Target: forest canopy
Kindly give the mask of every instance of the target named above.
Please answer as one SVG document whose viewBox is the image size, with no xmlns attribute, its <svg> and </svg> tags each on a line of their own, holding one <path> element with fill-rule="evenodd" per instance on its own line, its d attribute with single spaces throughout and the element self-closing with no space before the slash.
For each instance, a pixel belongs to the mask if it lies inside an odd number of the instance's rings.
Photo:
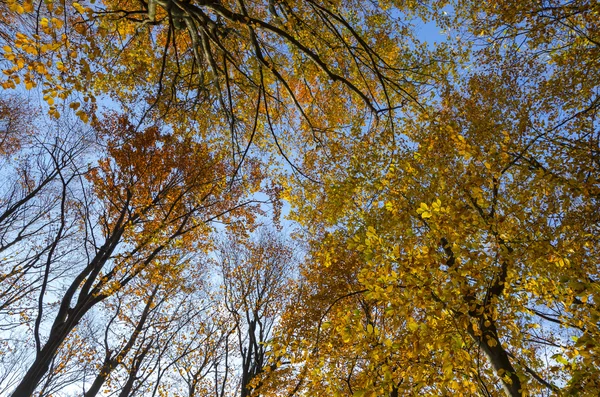
<svg viewBox="0 0 600 397">
<path fill-rule="evenodd" d="M 0 287 L 0 394 L 10 396 L 187 396 L 441 396 L 598 396 L 600 383 L 600 3 L 586 0 L 487 1 L 309 0 L 0 0 Z"/>
</svg>

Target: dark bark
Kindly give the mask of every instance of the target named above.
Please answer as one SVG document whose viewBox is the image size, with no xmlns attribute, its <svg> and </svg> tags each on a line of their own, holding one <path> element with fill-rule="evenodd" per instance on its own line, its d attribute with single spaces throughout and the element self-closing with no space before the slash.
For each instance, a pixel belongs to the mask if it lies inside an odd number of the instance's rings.
<svg viewBox="0 0 600 397">
<path fill-rule="evenodd" d="M 89 390 L 85 392 L 84 397 L 94 397 L 99 393 L 100 389 L 110 374 L 129 352 L 132 348 L 141 332 L 148 317 L 153 304 L 154 299 L 158 291 L 158 286 L 156 286 L 146 304 L 136 327 L 124 347 L 116 354 L 112 357 L 108 350 L 101 369 L 91 386 Z"/>
<path fill-rule="evenodd" d="M 142 363 L 145 357 L 148 353 L 151 347 L 152 342 L 150 342 L 133 358 L 133 363 L 129 371 L 127 380 L 118 397 L 127 397 L 131 395 L 134 391 L 134 384 L 138 377 L 138 373 Z"/>
<path fill-rule="evenodd" d="M 467 330 L 469 334 L 479 345 L 485 354 L 493 368 L 501 375 L 502 386 L 506 395 L 512 397 L 522 397 L 521 389 L 522 387 L 521 381 L 517 375 L 514 367 L 511 362 L 508 354 L 499 341 L 496 326 L 494 321 L 489 320 L 490 326 L 482 326 L 478 333 L 474 328 L 473 324 L 469 325 Z"/>
<path fill-rule="evenodd" d="M 95 288 L 90 291 L 81 291 L 75 306 L 71 307 L 73 298 L 81 283 L 88 277 L 86 284 L 94 282 L 97 276 L 106 263 L 117 246 L 124 230 L 120 225 L 124 218 L 124 213 L 111 236 L 100 249 L 92 261 L 75 278 L 64 295 L 58 312 L 56 316 L 46 343 L 38 352 L 34 361 L 19 384 L 12 393 L 12 397 L 30 397 L 43 377 L 47 372 L 53 359 L 56 355 L 60 347 L 69 334 L 77 325 L 81 319 L 94 305 L 103 300 L 106 297 L 95 293 L 99 292 Z"/>
<path fill-rule="evenodd" d="M 466 329 L 468 333 L 483 351 L 492 366 L 500 376 L 503 389 L 506 395 L 510 397 L 522 397 L 522 384 L 506 350 L 502 347 L 495 322 L 491 316 L 491 303 L 503 294 L 509 265 L 508 260 L 502 260 L 500 264 L 500 270 L 491 286 L 487 288 L 485 302 L 479 303 L 474 294 L 468 294 L 464 296 L 464 300 L 470 307 L 467 313 L 456 313 L 462 315 L 467 314 L 469 318 L 475 320 L 475 324 L 471 321 Z M 446 265 L 449 269 L 456 265 L 456 258 L 450 244 L 447 239 L 442 238 L 440 243 L 447 256 Z M 512 249 L 501 242 L 509 253 L 512 253 Z"/>
</svg>

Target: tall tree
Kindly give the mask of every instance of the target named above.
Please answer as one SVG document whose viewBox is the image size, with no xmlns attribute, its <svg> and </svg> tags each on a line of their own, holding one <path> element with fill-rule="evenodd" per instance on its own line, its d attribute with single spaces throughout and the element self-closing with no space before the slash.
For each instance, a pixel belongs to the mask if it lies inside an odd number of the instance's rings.
<svg viewBox="0 0 600 397">
<path fill-rule="evenodd" d="M 180 271 L 173 260 L 187 250 L 202 249 L 210 230 L 209 221 L 221 218 L 244 207 L 239 198 L 261 180 L 259 173 L 233 184 L 227 177 L 229 171 L 215 150 L 208 154 L 208 146 L 190 141 L 181 141 L 153 126 L 137 132 L 123 117 L 113 116 L 98 128 L 107 143 L 106 157 L 100 159 L 98 167 L 89 170 L 68 151 L 65 155 L 72 169 L 63 172 L 57 165 L 55 176 L 58 196 L 55 207 L 56 219 L 49 230 L 49 244 L 32 247 L 43 250 L 35 256 L 40 277 L 26 280 L 33 285 L 26 296 L 36 304 L 21 315 L 31 317 L 31 334 L 35 342 L 35 358 L 12 394 L 19 397 L 31 395 L 63 349 L 65 342 L 90 310 L 138 278 L 167 277 L 168 273 Z M 15 266 L 13 277 L 22 277 L 27 268 Z M 15 310 L 14 305 L 9 308 L 8 319 Z M 17 283 L 13 282 L 7 286 L 10 292 Z"/>
<path fill-rule="evenodd" d="M 295 160 L 297 153 L 287 148 L 291 142 L 303 147 L 302 153 L 314 150 L 329 152 L 337 141 L 346 139 L 348 134 L 359 138 L 363 129 L 393 127 L 395 113 L 405 107 L 420 106 L 420 95 L 431 88 L 433 72 L 453 66 L 451 62 L 441 62 L 446 49 L 441 47 L 433 54 L 414 36 L 412 6 L 389 2 L 380 4 L 358 1 L 262 1 L 188 2 L 153 0 L 145 2 L 107 0 L 102 2 L 42 2 L 36 9 L 9 4 L 13 17 L 27 20 L 15 37 L 4 49 L 7 62 L 5 87 L 13 87 L 23 81 L 30 88 L 41 84 L 52 115 L 58 118 L 60 99 L 71 98 L 79 116 L 85 120 L 95 117 L 91 103 L 106 93 L 139 119 L 161 119 L 179 133 L 221 137 L 230 147 L 230 159 L 235 164 L 242 163 L 251 147 L 270 147 L 275 156 L 286 159 L 297 172 L 302 172 Z"/>
<path fill-rule="evenodd" d="M 463 45 L 483 44 L 471 54 L 470 70 L 448 78 L 437 100 L 430 101 L 426 112 L 406 114 L 397 124 L 399 149 L 388 146 L 375 134 L 347 149 L 350 156 L 326 170 L 324 186 L 291 185 L 288 193 L 295 206 L 295 219 L 303 223 L 317 247 L 306 265 L 307 283 L 317 282 L 314 292 L 302 295 L 308 319 L 319 291 L 327 289 L 326 281 L 316 277 L 324 266 L 345 274 L 357 265 L 347 257 L 360 257 L 356 278 L 320 309 L 306 333 L 296 334 L 298 315 L 291 317 L 288 333 L 281 338 L 291 357 L 302 357 L 306 368 L 306 388 L 345 390 L 354 395 L 397 395 L 417 392 L 443 394 L 452 392 L 518 396 L 523 394 L 574 393 L 593 395 L 598 388 L 598 313 L 595 304 L 598 291 L 598 147 L 598 89 L 600 81 L 589 66 L 597 61 L 596 24 L 591 17 L 597 6 L 586 2 L 558 5 L 530 3 L 521 5 L 505 2 L 503 6 L 486 7 L 473 3 L 454 4 L 457 18 L 467 15 L 475 20 L 449 25 L 453 33 L 477 35 Z M 358 302 L 358 292 L 371 310 L 352 310 L 342 302 Z M 303 349 L 292 342 L 295 336 L 305 340 Z M 343 368 L 353 368 L 346 378 L 338 366 L 341 361 Z"/>
<path fill-rule="evenodd" d="M 30 143 L 28 134 L 0 128 L 0 154 L 13 184 L 0 205 L 0 242 L 4 243 L 0 300 L 3 330 L 31 336 L 32 365 L 14 394 L 52 393 L 71 380 L 80 381 L 76 351 L 83 348 L 79 330 L 93 309 L 142 291 L 146 299 L 132 306 L 128 335 L 109 345 L 121 351 L 127 362 L 107 365 L 122 395 L 165 392 L 178 378 L 188 385 L 188 394 L 207 393 L 206 376 L 215 376 L 216 394 L 226 395 L 228 379 L 240 378 L 240 393 L 336 395 L 471 394 L 520 396 L 524 394 L 593 394 L 600 387 L 598 254 L 600 175 L 598 4 L 592 1 L 481 2 L 467 1 L 246 1 L 109 0 L 94 2 L 8 0 L 0 4 L 3 89 L 40 87 L 50 115 L 58 119 L 71 111 L 101 132 L 98 167 L 84 167 L 78 139 Z M 182 252 L 209 248 L 209 220 L 239 208 L 242 195 L 257 192 L 268 172 L 279 183 L 310 246 L 290 305 L 279 315 L 285 300 L 271 299 L 270 290 L 292 291 L 258 263 L 259 246 L 239 238 L 227 252 L 245 264 L 221 261 L 226 313 L 218 313 L 217 332 L 202 333 L 203 348 L 184 342 L 190 330 L 160 335 L 158 321 L 146 322 L 144 308 L 179 330 L 174 311 L 152 311 L 152 289 L 146 283 L 177 272 L 176 260 Z M 421 43 L 415 32 L 426 21 L 445 29 L 449 41 Z M 130 116 L 100 120 L 97 99 L 109 100 Z M 0 116 L 8 125 L 24 114 L 4 111 L 0 102 Z M 235 212 L 251 223 L 260 209 Z M 14 364 L 16 354 L 1 355 L 2 363 Z M 273 167 L 276 157 L 288 162 L 284 167 Z M 178 360 L 175 345 L 188 352 Z M 13 340 L 1 343 L 14 353 Z M 278 302 L 273 312 L 265 302 Z M 231 361 L 233 345 L 240 353 Z M 273 327 L 280 328 L 268 344 Z"/>
<path fill-rule="evenodd" d="M 259 385 L 258 377 L 268 365 L 269 345 L 274 329 L 287 302 L 287 297 L 290 287 L 292 267 L 294 262 L 294 252 L 289 243 L 277 231 L 261 227 L 249 238 L 231 236 L 219 244 L 217 250 L 217 264 L 222 282 L 222 303 L 231 319 L 230 341 L 224 353 L 225 371 L 222 376 L 222 384 L 236 385 L 229 388 L 238 396 L 245 397 L 257 394 L 252 392 Z M 217 395 L 222 396 L 226 389 L 221 388 Z M 234 364 L 239 360 L 239 365 Z"/>
</svg>

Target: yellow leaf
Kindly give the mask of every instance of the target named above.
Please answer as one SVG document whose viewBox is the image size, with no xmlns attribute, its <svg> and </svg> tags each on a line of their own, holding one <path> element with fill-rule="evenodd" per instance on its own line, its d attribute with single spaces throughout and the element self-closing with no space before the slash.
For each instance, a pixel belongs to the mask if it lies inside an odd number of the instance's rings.
<svg viewBox="0 0 600 397">
<path fill-rule="evenodd" d="M 410 331 L 414 332 L 415 331 L 419 328 L 419 326 L 417 322 L 411 317 L 409 317 L 407 321 L 407 325 Z"/>
<path fill-rule="evenodd" d="M 38 55 L 38 53 L 35 47 L 31 45 L 28 45 L 23 47 L 26 53 L 33 55 Z"/>
<path fill-rule="evenodd" d="M 451 362 L 450 362 L 443 365 L 443 371 L 446 378 L 450 378 L 452 376 L 453 366 Z"/>
<path fill-rule="evenodd" d="M 33 4 L 32 2 L 28 0 L 23 3 L 23 7 L 26 12 L 32 12 L 34 8 L 33 9 Z"/>
<path fill-rule="evenodd" d="M 80 13 L 84 13 L 85 11 L 85 10 L 79 3 L 75 2 L 71 4 L 73 5 L 73 7 Z"/>
</svg>

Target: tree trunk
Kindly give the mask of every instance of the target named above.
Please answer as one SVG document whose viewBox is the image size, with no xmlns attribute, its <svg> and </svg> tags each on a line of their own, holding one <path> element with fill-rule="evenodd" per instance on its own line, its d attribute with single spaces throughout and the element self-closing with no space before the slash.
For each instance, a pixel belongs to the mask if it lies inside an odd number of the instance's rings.
<svg viewBox="0 0 600 397">
<path fill-rule="evenodd" d="M 498 338 L 497 330 L 493 321 L 489 320 L 491 325 L 482 328 L 478 336 L 471 323 L 468 327 L 468 331 L 471 336 L 481 347 L 495 371 L 498 372 L 501 379 L 503 390 L 508 397 L 522 397 L 522 384 L 509 358 L 508 354 L 502 346 Z"/>
<path fill-rule="evenodd" d="M 47 372 L 53 359 L 61 345 L 77 322 L 73 324 L 64 324 L 64 327 L 58 332 L 51 336 L 42 349 L 38 353 L 34 362 L 30 367 L 20 383 L 15 389 L 12 394 L 12 397 L 30 397 L 43 377 Z"/>
</svg>

